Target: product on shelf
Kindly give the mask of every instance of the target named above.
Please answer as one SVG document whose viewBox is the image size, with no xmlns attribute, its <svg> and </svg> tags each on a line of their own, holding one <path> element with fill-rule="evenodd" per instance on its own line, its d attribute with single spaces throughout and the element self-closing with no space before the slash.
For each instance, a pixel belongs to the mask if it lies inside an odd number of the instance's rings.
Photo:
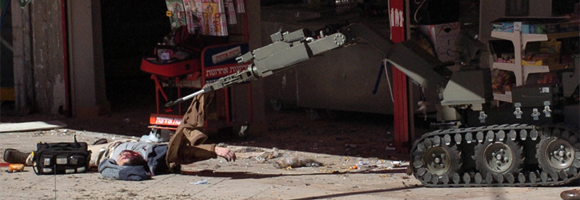
<svg viewBox="0 0 580 200">
<path fill-rule="evenodd" d="M 492 89 L 494 93 L 498 93 L 503 94 L 507 91 L 511 91 L 511 87 L 515 86 L 515 78 L 512 72 L 511 72 L 504 70 L 494 69 L 493 68 L 491 78 L 492 76 Z"/>
<path fill-rule="evenodd" d="M 170 19 L 170 21 L 172 29 L 176 29 L 182 26 L 186 26 L 187 24 L 185 14 L 185 9 L 183 0 L 166 0 L 167 9 L 168 9 L 167 15 Z"/>
<path fill-rule="evenodd" d="M 578 31 L 578 21 L 571 21 L 569 17 L 515 17 L 513 18 L 501 18 L 492 22 L 493 31 L 508 32 L 521 31 L 522 34 L 545 34 L 565 32 L 569 32 Z"/>
</svg>

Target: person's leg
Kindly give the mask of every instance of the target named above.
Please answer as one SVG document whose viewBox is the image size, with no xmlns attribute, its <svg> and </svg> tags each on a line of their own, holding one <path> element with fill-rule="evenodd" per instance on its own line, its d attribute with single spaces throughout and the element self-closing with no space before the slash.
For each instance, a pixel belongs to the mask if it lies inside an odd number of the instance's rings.
<svg viewBox="0 0 580 200">
<path fill-rule="evenodd" d="M 178 156 L 175 160 L 180 164 L 190 164 L 196 162 L 205 160 L 218 157 L 215 151 L 215 145 L 213 144 L 200 144 L 202 145 L 191 146 L 187 145 L 183 145 L 179 150 L 178 152 Z"/>
<path fill-rule="evenodd" d="M 171 173 L 171 171 L 167 165 L 166 162 L 166 156 L 167 150 L 168 148 L 166 144 L 160 144 L 162 145 L 157 145 L 153 147 L 152 151 L 148 154 L 148 160 L 147 162 L 150 168 L 150 171 L 155 175 Z"/>
<path fill-rule="evenodd" d="M 18 150 L 10 148 L 9 148 L 4 151 L 3 156 L 3 160 L 8 163 L 15 164 L 23 164 L 27 166 L 31 166 L 33 162 L 33 154 L 30 152 L 22 152 Z"/>
<path fill-rule="evenodd" d="M 170 140 L 168 144 L 168 149 L 166 157 L 167 166 L 171 169 L 178 169 L 180 164 L 186 164 L 196 160 L 194 153 L 197 150 L 188 148 L 188 146 L 193 146 L 201 144 L 207 139 L 207 136 L 200 131 L 204 128 L 205 116 L 204 110 L 206 101 L 206 93 L 193 98 L 191 103 L 184 115 L 181 123 L 177 128 L 175 133 Z M 213 155 L 208 155 L 215 157 L 215 152 Z"/>
<path fill-rule="evenodd" d="M 107 148 L 110 143 L 103 143 L 105 144 L 89 145 L 88 146 L 88 150 L 92 151 L 91 152 L 91 156 L 89 162 L 89 168 L 98 167 L 100 161 Z"/>
<path fill-rule="evenodd" d="M 191 164 L 191 163 L 205 160 L 218 157 L 222 157 L 228 161 L 235 161 L 236 157 L 234 152 L 227 148 L 222 147 L 218 147 L 214 144 L 203 144 L 199 145 L 193 146 L 186 145 L 182 146 L 179 151 L 177 160 L 182 164 Z"/>
</svg>

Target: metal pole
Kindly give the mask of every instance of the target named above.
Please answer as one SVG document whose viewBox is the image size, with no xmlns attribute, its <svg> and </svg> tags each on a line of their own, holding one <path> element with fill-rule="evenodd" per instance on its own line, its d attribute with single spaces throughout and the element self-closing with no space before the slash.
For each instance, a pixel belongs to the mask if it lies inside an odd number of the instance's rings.
<svg viewBox="0 0 580 200">
<path fill-rule="evenodd" d="M 393 82 L 394 108 L 394 121 L 395 143 L 395 150 L 399 153 L 409 153 L 409 125 L 408 100 L 407 79 L 406 75 L 394 67 L 392 70 Z M 389 16 L 391 35 L 391 40 L 396 43 L 401 42 L 406 40 L 406 23 L 405 0 L 389 0 Z"/>
</svg>

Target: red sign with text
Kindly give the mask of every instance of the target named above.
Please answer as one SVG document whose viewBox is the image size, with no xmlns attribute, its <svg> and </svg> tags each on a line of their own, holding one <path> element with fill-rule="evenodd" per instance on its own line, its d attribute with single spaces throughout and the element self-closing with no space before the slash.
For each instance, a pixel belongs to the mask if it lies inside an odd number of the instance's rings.
<svg viewBox="0 0 580 200">
<path fill-rule="evenodd" d="M 209 80 L 220 78 L 249 68 L 247 64 L 243 65 L 236 64 L 233 64 L 231 65 L 223 65 L 205 68 L 203 73 L 204 73 L 206 81 L 206 83 L 212 82 L 214 82 Z"/>
</svg>

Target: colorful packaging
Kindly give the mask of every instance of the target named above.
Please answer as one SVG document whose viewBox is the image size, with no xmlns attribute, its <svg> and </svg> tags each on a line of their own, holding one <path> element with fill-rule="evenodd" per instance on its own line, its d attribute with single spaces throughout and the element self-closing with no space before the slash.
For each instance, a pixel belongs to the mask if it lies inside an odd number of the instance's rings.
<svg viewBox="0 0 580 200">
<path fill-rule="evenodd" d="M 237 13 L 244 13 L 246 12 L 245 8 L 245 4 L 244 0 L 236 0 L 236 9 Z"/>
<path fill-rule="evenodd" d="M 204 21 L 202 24 L 204 27 L 204 32 L 201 33 L 205 35 L 222 36 L 228 36 L 227 29 L 226 15 L 225 13 L 224 4 L 222 0 L 202 0 L 202 4 L 203 16 Z"/>
<path fill-rule="evenodd" d="M 192 7 L 194 13 L 198 20 L 198 25 L 201 33 L 204 33 L 205 31 L 205 26 L 203 25 L 205 21 L 205 20 L 203 17 L 203 11 L 202 4 L 202 0 L 193 0 L 194 2 L 194 7 Z"/>
<path fill-rule="evenodd" d="M 540 42 L 540 52 L 547 54 L 546 58 L 542 59 L 544 63 L 544 64 L 548 65 L 555 64 L 559 64 L 560 62 L 560 58 L 559 60 L 561 49 L 561 42 L 556 40 L 548 40 L 550 41 L 546 41 Z"/>
<path fill-rule="evenodd" d="M 228 24 L 237 24 L 237 18 L 236 14 L 235 7 L 233 0 L 226 0 L 227 10 L 227 14 Z"/>
<path fill-rule="evenodd" d="M 196 10 L 194 7 L 195 5 L 193 0 L 183 0 L 183 5 L 184 3 L 186 21 L 187 25 L 187 29 L 189 33 L 194 34 L 196 30 L 195 21 L 197 20 L 194 14 L 194 10 Z"/>
<path fill-rule="evenodd" d="M 168 17 L 170 17 L 171 29 L 176 29 L 182 26 L 186 26 L 187 24 L 185 14 L 185 8 L 183 2 L 183 0 L 166 0 L 166 3 L 168 11 Z"/>
<path fill-rule="evenodd" d="M 504 32 L 513 32 L 514 30 L 514 23 L 512 22 L 502 22 L 502 26 L 501 30 Z"/>
</svg>

